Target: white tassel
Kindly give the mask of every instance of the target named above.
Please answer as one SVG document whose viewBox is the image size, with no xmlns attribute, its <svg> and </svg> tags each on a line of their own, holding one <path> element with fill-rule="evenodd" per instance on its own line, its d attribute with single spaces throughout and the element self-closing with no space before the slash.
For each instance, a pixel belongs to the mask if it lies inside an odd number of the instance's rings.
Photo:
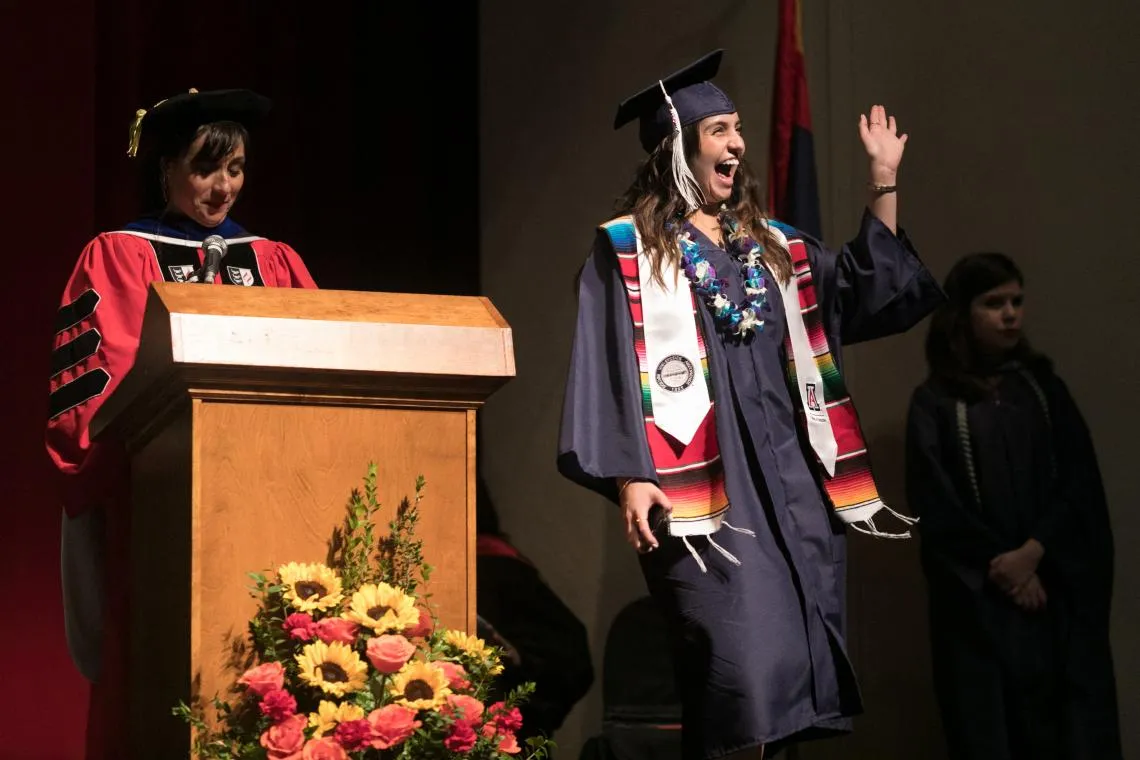
<svg viewBox="0 0 1140 760">
<path fill-rule="evenodd" d="M 715 542 L 710 535 L 707 539 L 710 545 L 729 561 L 736 566 L 741 566 L 741 561 L 724 548 Z"/>
<path fill-rule="evenodd" d="M 920 522 L 919 518 L 901 514 L 892 509 L 884 503 L 883 506 L 889 513 L 901 521 L 908 525 L 914 525 Z"/>
<path fill-rule="evenodd" d="M 682 536 L 682 540 L 684 544 L 688 549 L 690 553 L 697 563 L 702 573 L 707 573 L 707 567 L 692 545 L 690 544 L 687 536 Z"/>
<path fill-rule="evenodd" d="M 752 537 L 755 537 L 755 532 L 751 530 L 743 528 L 739 528 L 730 524 L 727 520 L 722 522 L 722 526 L 726 527 L 735 532 Z"/>
<path fill-rule="evenodd" d="M 672 172 L 675 185 L 688 207 L 687 212 L 695 210 L 703 203 L 703 193 L 686 160 L 683 139 L 683 131 L 678 112 L 662 81 L 658 81 L 670 112 L 672 124 Z"/>
<path fill-rule="evenodd" d="M 886 533 L 878 530 L 874 524 L 873 519 L 869 518 L 865 521 L 869 528 L 863 528 L 856 522 L 848 523 L 852 528 L 864 534 L 880 538 L 895 539 L 902 540 L 911 538 L 911 534 L 909 531 L 899 534 Z"/>
</svg>

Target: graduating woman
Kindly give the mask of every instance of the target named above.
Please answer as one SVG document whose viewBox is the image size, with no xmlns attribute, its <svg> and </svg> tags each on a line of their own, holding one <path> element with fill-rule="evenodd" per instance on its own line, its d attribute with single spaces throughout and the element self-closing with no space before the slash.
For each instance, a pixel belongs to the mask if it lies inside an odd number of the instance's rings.
<svg viewBox="0 0 1140 760">
<path fill-rule="evenodd" d="M 907 479 L 909 502 L 919 513 L 923 564 L 928 583 L 935 685 L 951 755 L 955 759 L 1081 758 L 1110 760 L 1121 757 L 1114 679 L 1108 632 L 1113 569 L 1113 544 L 1103 486 L 1091 437 L 1077 406 L 1047 358 L 1033 351 L 1022 334 L 1023 278 L 1014 262 L 998 252 L 965 256 L 951 271 L 944 285 L 949 298 L 932 319 L 926 347 L 930 376 L 913 394 L 908 420 Z"/>
<path fill-rule="evenodd" d="M 615 128 L 637 119 L 647 157 L 618 207 L 619 216 L 601 226 L 580 277 L 578 315 L 563 415 L 558 465 L 563 475 L 619 503 L 629 541 L 639 552 L 646 583 L 670 624 L 683 709 L 686 758 L 758 757 L 798 740 L 848 731 L 862 705 L 844 641 L 845 525 L 885 537 L 891 514 L 877 497 L 858 420 L 842 379 L 841 347 L 907 330 L 931 311 L 943 296 L 896 222 L 896 178 L 906 139 L 880 105 L 857 125 L 870 164 L 869 203 L 858 234 L 838 253 L 788 225 L 765 219 L 758 180 L 746 162 L 741 122 L 729 97 L 712 82 L 722 53 L 718 50 L 620 104 Z"/>
<path fill-rule="evenodd" d="M 215 235 L 224 240 L 226 253 L 212 285 L 316 288 L 302 260 L 290 246 L 250 234 L 229 217 L 243 187 L 250 132 L 268 112 L 271 103 L 263 97 L 245 90 L 189 91 L 136 114 L 127 155 L 141 157 L 141 173 L 148 189 L 147 214 L 120 229 L 98 235 L 83 251 L 63 292 L 53 345 L 46 446 L 53 463 L 64 514 L 62 538 L 63 588 L 68 645 L 79 670 L 93 683 L 88 724 L 88 758 L 125 757 L 127 620 L 128 476 L 125 453 L 113 442 L 92 443 L 87 432 L 91 419 L 132 366 L 138 347 L 148 289 L 151 282 L 184 282 L 204 279 L 204 240 Z"/>
</svg>

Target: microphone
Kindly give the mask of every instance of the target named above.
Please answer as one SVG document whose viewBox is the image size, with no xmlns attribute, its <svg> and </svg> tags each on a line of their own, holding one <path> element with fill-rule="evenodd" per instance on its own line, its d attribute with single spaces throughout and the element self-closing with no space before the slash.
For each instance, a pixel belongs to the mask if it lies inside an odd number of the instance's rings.
<svg viewBox="0 0 1140 760">
<path fill-rule="evenodd" d="M 219 235 L 212 235 L 203 240 L 202 247 L 205 253 L 204 266 L 191 275 L 190 282 L 200 282 L 212 285 L 218 272 L 222 258 L 227 254 L 227 241 Z"/>
</svg>

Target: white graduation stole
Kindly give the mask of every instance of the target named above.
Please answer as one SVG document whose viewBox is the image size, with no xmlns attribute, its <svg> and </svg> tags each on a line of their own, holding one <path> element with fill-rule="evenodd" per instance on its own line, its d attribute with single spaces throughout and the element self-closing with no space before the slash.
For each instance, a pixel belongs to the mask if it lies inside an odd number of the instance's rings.
<svg viewBox="0 0 1140 760">
<path fill-rule="evenodd" d="M 684 445 L 688 445 L 708 413 L 711 401 L 700 358 L 694 302 L 688 278 L 675 267 L 668 267 L 663 276 L 665 287 L 652 278 L 652 263 L 642 247 L 639 233 L 637 238 L 639 278 L 644 336 L 652 408 L 655 426 Z"/>
<path fill-rule="evenodd" d="M 779 283 L 786 317 L 786 327 L 791 345 L 797 384 L 802 408 L 805 414 L 808 437 L 812 447 L 829 476 L 834 476 L 838 446 L 825 404 L 822 376 L 813 352 L 802 313 L 797 276 L 793 273 L 787 282 Z M 785 250 L 788 250 L 788 242 L 782 232 L 774 226 L 768 226 L 769 230 L 779 239 Z"/>
</svg>

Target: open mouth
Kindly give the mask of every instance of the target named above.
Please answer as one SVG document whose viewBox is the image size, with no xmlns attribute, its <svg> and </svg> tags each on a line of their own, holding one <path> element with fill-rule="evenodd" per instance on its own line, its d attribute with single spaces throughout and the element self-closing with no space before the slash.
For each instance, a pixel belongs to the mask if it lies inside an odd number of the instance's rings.
<svg viewBox="0 0 1140 760">
<path fill-rule="evenodd" d="M 716 176 L 725 182 L 732 183 L 735 172 L 739 165 L 739 159 L 729 159 L 728 161 L 717 163 L 714 168 Z"/>
</svg>

